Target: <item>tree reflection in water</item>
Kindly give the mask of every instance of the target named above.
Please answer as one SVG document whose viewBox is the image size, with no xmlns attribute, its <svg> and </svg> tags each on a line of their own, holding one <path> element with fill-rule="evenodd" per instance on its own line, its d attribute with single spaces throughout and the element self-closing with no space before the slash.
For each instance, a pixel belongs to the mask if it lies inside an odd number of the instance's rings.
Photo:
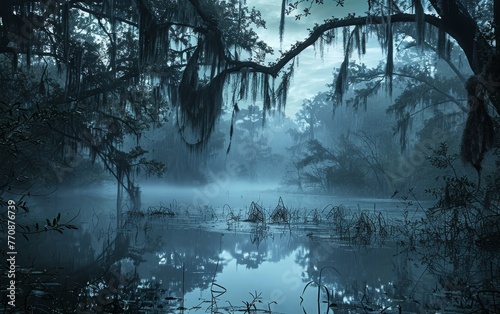
<svg viewBox="0 0 500 314">
<path fill-rule="evenodd" d="M 63 313 L 73 312 L 86 313 L 106 312 L 113 313 L 176 313 L 201 311 L 237 313 L 255 309 L 280 313 L 326 313 L 333 309 L 337 313 L 374 311 L 388 313 L 398 313 L 401 308 L 407 312 L 419 312 L 426 308 L 443 308 L 452 304 L 457 300 L 446 303 L 437 292 L 439 286 L 446 283 L 441 277 L 432 277 L 429 269 L 416 262 L 416 252 L 405 250 L 398 244 L 387 240 L 371 244 L 341 241 L 332 233 L 335 227 L 327 224 L 273 224 L 240 222 L 228 232 L 224 221 L 219 227 L 215 222 L 193 220 L 192 216 L 129 217 L 121 230 L 106 229 L 102 226 L 114 224 L 101 215 L 99 223 L 87 224 L 79 230 L 61 235 L 57 233 L 44 233 L 30 239 L 20 251 L 26 252 L 19 256 L 19 280 L 18 305 L 20 311 Z"/>
</svg>

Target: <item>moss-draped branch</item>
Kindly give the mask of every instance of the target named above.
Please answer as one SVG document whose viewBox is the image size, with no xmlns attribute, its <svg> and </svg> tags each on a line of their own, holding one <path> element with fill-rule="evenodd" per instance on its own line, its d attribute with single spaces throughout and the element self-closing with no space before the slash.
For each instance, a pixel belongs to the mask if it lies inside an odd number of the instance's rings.
<svg viewBox="0 0 500 314">
<path fill-rule="evenodd" d="M 241 99 L 250 94 L 254 100 L 256 92 L 266 100 L 264 107 L 268 109 L 276 103 L 273 83 L 287 65 L 293 66 L 293 60 L 305 50 L 319 41 L 332 30 L 354 26 L 379 25 L 393 25 L 397 23 L 417 23 L 421 29 L 424 22 L 453 37 L 463 50 L 475 74 L 481 74 L 494 50 L 479 30 L 477 24 L 458 1 L 444 0 L 432 0 L 431 2 L 439 16 L 424 14 L 420 11 L 416 14 L 400 13 L 384 16 L 371 15 L 362 17 L 349 16 L 343 19 L 331 19 L 313 28 L 305 40 L 294 45 L 276 61 L 267 65 L 254 61 L 241 61 L 236 53 L 230 53 L 225 32 L 217 18 L 207 9 L 218 4 L 197 0 L 188 0 L 176 9 L 191 9 L 191 13 L 159 15 L 155 15 L 148 2 L 141 0 L 135 0 L 135 4 L 140 11 L 139 15 L 129 18 L 117 15 L 113 20 L 138 29 L 139 35 L 139 60 L 133 64 L 146 66 L 138 68 L 117 66 L 120 74 L 109 83 L 101 86 L 85 89 L 64 99 L 59 98 L 56 102 L 80 101 L 120 85 L 127 80 L 138 79 L 142 74 L 158 76 L 158 72 L 152 71 L 152 63 L 166 60 L 168 56 L 158 56 L 158 54 L 176 54 L 182 56 L 189 55 L 185 60 L 180 80 L 163 81 L 168 85 L 168 97 L 171 103 L 180 107 L 185 122 L 202 133 L 202 138 L 207 138 L 213 129 L 213 125 L 222 112 L 222 90 L 233 74 L 239 77 L 248 76 L 240 82 L 256 81 L 262 83 L 242 85 L 238 92 Z M 198 36 L 198 42 L 191 48 L 189 44 L 181 51 L 173 49 L 169 32 L 173 26 L 185 29 L 191 29 L 192 34 Z M 111 13 L 104 10 L 100 13 L 91 6 L 103 1 L 79 1 L 73 0 L 64 5 L 67 11 L 68 6 L 93 14 L 98 18 L 109 17 Z M 209 81 L 194 85 L 192 79 L 199 76 L 195 72 L 200 71 L 200 67 L 211 67 Z M 287 89 L 294 67 L 282 76 L 287 81 L 279 87 L 279 103 L 286 99 Z M 6 37 L 4 35 L 0 44 L 0 53 L 28 53 L 29 50 L 12 50 Z M 212 102 L 203 98 L 218 95 Z M 165 66 L 166 72 L 179 64 Z M 65 47 L 62 60 L 66 59 L 68 51 Z M 387 75 L 391 77 L 392 69 L 388 68 Z M 390 45 L 392 41 L 386 40 L 384 45 Z M 6 6 L 12 5 L 12 1 L 1 5 Z M 202 116 L 209 113 L 209 119 Z M 260 78 L 250 74 L 260 74 Z M 187 97 L 189 93 L 196 95 Z"/>
</svg>

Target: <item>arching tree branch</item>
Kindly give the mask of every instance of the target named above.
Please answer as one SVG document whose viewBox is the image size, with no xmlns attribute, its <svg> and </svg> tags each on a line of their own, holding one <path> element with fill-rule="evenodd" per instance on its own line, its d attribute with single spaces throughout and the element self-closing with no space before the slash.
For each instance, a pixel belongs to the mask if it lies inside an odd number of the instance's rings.
<svg viewBox="0 0 500 314">
<path fill-rule="evenodd" d="M 289 62 L 303 51 L 314 44 L 325 32 L 335 29 L 345 27 L 363 25 L 380 25 L 386 23 L 389 17 L 374 16 L 360 17 L 337 20 L 330 21 L 318 26 L 312 31 L 307 39 L 295 45 L 292 49 L 287 52 L 275 63 L 265 66 L 255 62 L 248 61 L 240 62 L 242 61 L 227 60 L 231 67 L 224 70 L 225 74 L 236 73 L 246 68 L 261 73 L 270 75 L 276 77 L 281 69 Z M 415 15 L 411 14 L 395 14 L 390 17 L 392 23 L 415 22 Z M 424 18 L 425 22 L 436 27 L 440 27 L 441 21 L 438 17 L 430 15 L 425 15 Z"/>
</svg>

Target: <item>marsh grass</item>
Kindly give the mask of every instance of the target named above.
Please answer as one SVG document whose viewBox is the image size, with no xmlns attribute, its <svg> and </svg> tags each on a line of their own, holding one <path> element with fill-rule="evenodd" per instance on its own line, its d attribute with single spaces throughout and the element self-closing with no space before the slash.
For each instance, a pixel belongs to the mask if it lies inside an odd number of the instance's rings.
<svg viewBox="0 0 500 314">
<path fill-rule="evenodd" d="M 311 280 L 307 283 L 303 289 L 300 299 L 301 299 L 300 305 L 303 307 L 304 294 L 309 287 L 313 285 L 317 285 L 317 305 L 318 313 L 321 313 L 321 304 L 326 302 L 327 306 L 326 314 L 327 312 L 328 314 L 333 304 L 332 302 L 333 298 L 333 289 L 331 293 L 326 285 L 322 283 L 323 271 L 327 269 L 334 270 L 336 274 L 340 277 L 342 277 L 340 273 L 339 273 L 337 269 L 331 266 L 328 266 L 321 268 L 318 281 Z M 325 291 L 324 292 L 326 296 L 326 300 L 324 301 L 321 300 L 321 291 Z M 307 311 L 303 308 L 304 313 Z"/>
<path fill-rule="evenodd" d="M 210 310 L 211 313 L 219 313 L 219 309 L 218 304 L 219 298 L 224 295 L 227 291 L 225 287 L 214 282 L 212 282 L 210 290 L 211 295 L 211 299 L 209 307 L 208 306 L 207 310 Z"/>
<path fill-rule="evenodd" d="M 247 218 L 241 221 L 245 222 L 271 224 L 286 224 L 288 225 L 294 222 L 299 222 L 308 223 L 312 220 L 314 223 L 318 224 L 322 222 L 322 214 L 316 209 L 312 210 L 308 213 L 306 209 L 298 209 L 300 208 L 291 209 L 284 205 L 283 197 L 279 197 L 278 203 L 273 210 L 268 210 L 262 205 L 260 205 L 256 202 L 252 201 L 248 210 Z"/>
<path fill-rule="evenodd" d="M 274 223 L 289 223 L 292 215 L 291 215 L 289 210 L 288 209 L 284 204 L 282 197 L 280 195 L 279 200 L 277 205 L 273 211 L 270 216 L 271 221 Z"/>
<path fill-rule="evenodd" d="M 383 241 L 392 237 L 396 236 L 394 225 L 394 221 L 388 218 L 383 212 L 377 211 L 362 210 L 358 208 L 358 210 L 354 212 L 342 205 L 335 206 L 331 205 L 327 205 L 321 212 L 324 216 L 325 221 L 332 226 L 333 232 L 341 240 L 357 244 L 368 245 Z"/>
<path fill-rule="evenodd" d="M 251 297 L 252 295 L 252 300 L 248 301 L 242 301 L 242 302 L 245 306 L 245 312 L 243 313 L 249 313 L 249 314 L 253 311 L 257 311 L 257 307 L 256 304 L 258 303 L 262 303 L 262 300 L 261 293 L 257 293 L 257 291 L 256 290 L 253 294 L 250 292 Z"/>
<path fill-rule="evenodd" d="M 147 212 L 148 217 L 152 218 L 157 217 L 167 217 L 167 216 L 171 217 L 175 215 L 174 210 L 173 211 L 172 207 L 169 207 L 163 206 L 160 202 L 160 206 L 152 206 L 148 207 Z"/>
<path fill-rule="evenodd" d="M 223 207 L 223 210 L 222 215 L 225 215 L 226 217 L 226 223 L 228 227 L 228 230 L 231 230 L 233 226 L 233 225 L 237 224 L 236 225 L 241 221 L 242 214 L 240 209 L 240 212 L 237 214 L 235 214 L 232 208 L 227 204 L 226 203 Z M 226 215 L 226 211 L 227 209 L 228 213 Z"/>
<path fill-rule="evenodd" d="M 131 210 L 126 211 L 126 215 L 127 219 L 140 219 L 146 217 L 150 219 L 173 217 L 183 212 L 187 213 L 189 208 L 183 205 L 179 205 L 175 199 L 168 205 L 170 206 L 165 206 L 162 202 L 157 206 L 150 206 L 145 209 L 135 208 Z"/>
<path fill-rule="evenodd" d="M 211 313 L 216 314 L 227 313 L 232 314 L 241 313 L 245 313 L 249 314 L 254 313 L 267 313 L 272 314 L 273 312 L 270 306 L 278 303 L 275 301 L 271 301 L 264 305 L 262 298 L 262 293 L 255 291 L 249 293 L 251 297 L 250 300 L 241 300 L 242 305 L 234 305 L 228 300 L 223 303 L 228 303 L 228 306 L 223 306 L 219 305 L 220 297 L 224 295 L 228 291 L 225 287 L 216 284 L 216 286 L 211 289 L 213 297 L 211 301 L 204 300 L 198 305 L 186 310 L 196 310 L 200 309 L 203 303 L 209 303 L 209 306 L 205 310 L 206 313 Z"/>
<path fill-rule="evenodd" d="M 272 238 L 276 228 L 271 224 L 284 224 L 285 228 L 296 222 L 305 224 L 314 223 L 332 233 L 333 238 L 349 244 L 371 246 L 391 240 L 397 243 L 397 254 L 406 261 L 424 270 L 416 281 L 411 281 L 409 265 L 395 271 L 395 277 L 403 277 L 401 286 L 410 287 L 408 292 L 395 297 L 412 301 L 424 275 L 431 275 L 438 280 L 436 286 L 417 291 L 427 296 L 427 302 L 421 306 L 430 311 L 445 311 L 457 313 L 500 313 L 500 196 L 495 192 L 496 186 L 479 188 L 466 177 L 442 177 L 443 187 L 427 191 L 436 198 L 436 204 L 430 208 L 424 208 L 412 190 L 408 190 L 408 196 L 401 196 L 401 214 L 396 219 L 380 211 L 353 209 L 343 205 L 328 205 L 321 209 L 291 209 L 285 206 L 283 198 L 279 197 L 277 205 L 268 209 L 252 201 L 248 209 L 233 209 L 226 203 L 221 210 L 206 206 L 189 208 L 174 201 L 168 206 L 162 205 L 149 207 L 145 210 L 134 209 L 127 212 L 127 222 L 147 218 L 152 219 L 160 217 L 178 218 L 183 212 L 185 217 L 207 221 L 224 219 L 229 229 L 237 228 L 239 224 L 245 222 L 252 226 L 249 236 L 252 244 L 259 244 L 263 239 Z M 229 301 L 229 307 L 220 307 L 221 298 L 227 291 L 225 287 L 214 282 L 210 285 L 211 300 L 205 300 L 197 306 L 185 309 L 182 296 L 174 294 L 167 295 L 153 283 L 142 283 L 133 278 L 125 279 L 118 284 L 120 288 L 109 292 L 109 280 L 103 276 L 89 283 L 86 289 L 80 290 L 78 300 L 82 304 L 82 312 L 96 310 L 96 296 L 105 293 L 110 294 L 104 309 L 112 313 L 127 311 L 132 312 L 142 306 L 152 309 L 161 305 L 171 313 L 200 309 L 203 304 L 209 304 L 205 311 L 213 313 L 247 313 L 262 312 L 271 313 L 272 302 L 264 304 L 258 292 L 250 293 L 251 298 L 233 306 Z M 318 308 L 327 304 L 326 310 L 345 311 L 385 313 L 392 309 L 371 304 L 370 291 L 365 290 L 362 296 L 356 293 L 357 301 L 349 303 L 342 300 L 324 281 L 324 270 L 330 269 L 341 275 L 332 265 L 321 269 L 318 280 L 307 282 L 302 292 L 302 298 L 305 292 L 316 287 Z M 35 283 L 28 285 L 33 293 L 48 294 L 51 288 L 39 289 Z M 57 301 L 62 302 L 62 298 L 56 297 Z M 157 289 L 156 294 L 151 289 Z"/>
<path fill-rule="evenodd" d="M 146 216 L 146 212 L 140 209 L 136 208 L 135 209 L 127 211 L 126 213 L 127 219 L 140 218 L 142 218 Z"/>
<path fill-rule="evenodd" d="M 321 216 L 332 228 L 333 233 L 337 235 L 341 241 L 368 246 L 387 240 L 396 241 L 399 255 L 415 267 L 425 269 L 414 283 L 410 281 L 402 284 L 409 287 L 407 298 L 411 301 L 415 292 L 426 295 L 428 303 L 421 305 L 432 311 L 444 311 L 456 313 L 500 313 L 500 196 L 497 192 L 500 187 L 498 182 L 492 187 L 479 188 L 466 177 L 451 176 L 438 177 L 443 183 L 441 188 L 426 191 L 437 199 L 435 205 L 425 209 L 411 188 L 407 196 L 401 196 L 401 216 L 393 219 L 381 212 L 365 210 L 353 210 L 341 205 L 336 206 L 328 205 L 321 212 Z M 421 290 L 426 289 L 421 280 L 424 274 L 437 278 L 437 285 L 430 290 Z M 320 281 L 306 284 L 304 291 L 313 285 L 318 286 L 318 294 L 323 290 L 328 303 L 331 299 L 331 293 Z M 335 303 L 337 309 L 346 309 L 351 305 Z M 361 307 L 364 311 L 368 310 L 361 299 Z M 375 312 L 386 312 L 388 307 Z M 408 267 L 399 271 L 409 272 Z M 408 278 L 409 273 L 401 277 Z"/>
<path fill-rule="evenodd" d="M 202 219 L 206 221 L 211 220 L 218 220 L 218 216 L 215 209 L 211 206 L 207 205 L 203 205 L 205 206 L 198 207 L 198 212 Z"/>
<path fill-rule="evenodd" d="M 265 210 L 262 206 L 257 204 L 257 203 L 252 201 L 249 210 L 247 217 L 248 218 L 243 221 L 250 222 L 255 222 L 253 223 L 260 222 L 264 222 L 266 218 Z"/>
</svg>

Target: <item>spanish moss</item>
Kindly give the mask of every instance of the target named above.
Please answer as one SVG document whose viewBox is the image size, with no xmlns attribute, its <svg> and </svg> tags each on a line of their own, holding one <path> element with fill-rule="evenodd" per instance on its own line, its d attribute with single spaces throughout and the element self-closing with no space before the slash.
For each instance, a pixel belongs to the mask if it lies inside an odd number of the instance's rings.
<svg viewBox="0 0 500 314">
<path fill-rule="evenodd" d="M 423 47 L 425 39 L 425 31 L 424 14 L 424 10 L 422 5 L 421 0 L 413 0 L 414 12 L 415 12 L 416 34 L 416 40 L 417 46 L 424 48 Z"/>
<path fill-rule="evenodd" d="M 468 96 L 468 102 L 470 109 L 462 136 L 461 147 L 461 157 L 464 162 L 472 165 L 477 172 L 479 180 L 481 179 L 482 164 L 486 154 L 494 143 L 494 126 L 491 118 L 487 111 L 486 104 L 484 87 L 481 82 L 479 77 L 473 75 L 466 83 L 466 88 Z"/>
</svg>

